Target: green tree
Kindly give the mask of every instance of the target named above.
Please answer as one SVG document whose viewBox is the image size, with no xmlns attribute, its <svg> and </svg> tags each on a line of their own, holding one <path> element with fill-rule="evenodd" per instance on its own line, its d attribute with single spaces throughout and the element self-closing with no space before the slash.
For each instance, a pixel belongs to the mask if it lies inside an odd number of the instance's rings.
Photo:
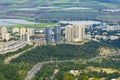
<svg viewBox="0 0 120 80">
<path fill-rule="evenodd" d="M 6 80 L 4 75 L 1 73 L 0 74 L 0 80 Z"/>
<path fill-rule="evenodd" d="M 66 71 L 63 75 L 63 80 L 75 80 L 75 77 L 71 74 L 67 72 Z"/>
<path fill-rule="evenodd" d="M 88 76 L 84 76 L 83 79 L 84 80 L 89 80 L 89 77 Z"/>
</svg>

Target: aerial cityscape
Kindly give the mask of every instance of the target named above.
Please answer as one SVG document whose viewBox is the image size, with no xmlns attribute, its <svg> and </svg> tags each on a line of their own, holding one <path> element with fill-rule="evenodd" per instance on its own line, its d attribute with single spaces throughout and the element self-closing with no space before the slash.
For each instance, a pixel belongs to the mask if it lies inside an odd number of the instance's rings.
<svg viewBox="0 0 120 80">
<path fill-rule="evenodd" d="M 120 80 L 120 0 L 0 0 L 0 80 Z"/>
</svg>

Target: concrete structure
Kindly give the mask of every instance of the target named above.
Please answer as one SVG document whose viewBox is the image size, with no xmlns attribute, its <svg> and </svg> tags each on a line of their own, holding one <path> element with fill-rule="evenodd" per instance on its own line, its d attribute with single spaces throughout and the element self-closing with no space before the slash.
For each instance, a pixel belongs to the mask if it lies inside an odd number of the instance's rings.
<svg viewBox="0 0 120 80">
<path fill-rule="evenodd" d="M 61 28 L 59 26 L 55 26 L 54 29 L 54 36 L 55 42 L 60 42 L 61 38 Z"/>
<path fill-rule="evenodd" d="M 65 27 L 65 41 L 68 42 L 73 42 L 74 37 L 74 33 L 73 30 L 74 32 L 73 26 L 69 25 Z"/>
<path fill-rule="evenodd" d="M 85 27 L 80 25 L 69 25 L 65 27 L 65 41 L 68 42 L 75 42 L 84 41 L 85 35 Z"/>
<path fill-rule="evenodd" d="M 46 42 L 47 44 L 51 44 L 52 42 L 52 31 L 51 27 L 45 27 L 45 36 Z"/>
<path fill-rule="evenodd" d="M 84 41 L 85 35 L 85 27 L 81 25 L 75 25 L 73 26 L 74 30 L 74 42 L 83 41 Z"/>
<path fill-rule="evenodd" d="M 2 37 L 2 40 L 4 40 L 8 41 L 10 38 L 10 33 L 1 33 Z"/>
<path fill-rule="evenodd" d="M 6 27 L 2 27 L 0 32 L 1 34 L 2 40 L 4 40 L 8 41 L 10 38 L 10 33 L 8 33 L 8 31 Z"/>
<path fill-rule="evenodd" d="M 23 33 L 25 34 L 21 34 L 20 37 L 20 41 L 25 41 L 29 42 L 30 41 L 30 37 L 28 33 Z"/>
<path fill-rule="evenodd" d="M 20 35 L 27 33 L 26 32 L 26 28 L 22 27 L 24 28 L 20 28 Z"/>
<path fill-rule="evenodd" d="M 2 27 L 1 29 L 1 33 L 8 33 L 8 31 L 6 27 Z"/>
<path fill-rule="evenodd" d="M 34 36 L 34 29 L 32 28 L 27 28 L 27 32 L 29 35 L 30 36 Z"/>
<path fill-rule="evenodd" d="M 115 31 L 120 30 L 120 25 L 116 25 L 112 26 L 107 25 L 106 28 L 107 31 Z"/>
<path fill-rule="evenodd" d="M 12 31 L 12 33 L 19 33 L 19 28 L 13 28 Z"/>
</svg>

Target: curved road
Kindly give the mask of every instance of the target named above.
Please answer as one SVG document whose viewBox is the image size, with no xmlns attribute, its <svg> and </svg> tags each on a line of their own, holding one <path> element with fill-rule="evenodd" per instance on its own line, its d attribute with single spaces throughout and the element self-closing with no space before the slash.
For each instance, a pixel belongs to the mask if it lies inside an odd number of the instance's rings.
<svg viewBox="0 0 120 80">
<path fill-rule="evenodd" d="M 62 61 L 49 61 L 38 63 L 30 70 L 25 78 L 25 80 L 32 80 L 32 79 L 39 70 L 41 69 L 42 65 L 50 63 L 61 62 L 75 62 L 76 60 L 60 60 Z M 103 58 L 110 57 L 118 55 L 120 55 L 120 49 L 118 53 L 119 54 L 115 54 L 103 56 L 98 56 L 94 58 L 90 59 L 82 60 L 78 60 L 76 61 L 93 61 L 97 59 Z"/>
<path fill-rule="evenodd" d="M 11 61 L 11 60 L 16 58 L 28 51 L 31 51 L 29 50 L 34 49 L 32 48 L 34 47 L 30 48 L 19 53 L 11 56 L 7 57 L 4 61 L 5 64 L 9 64 Z"/>
</svg>

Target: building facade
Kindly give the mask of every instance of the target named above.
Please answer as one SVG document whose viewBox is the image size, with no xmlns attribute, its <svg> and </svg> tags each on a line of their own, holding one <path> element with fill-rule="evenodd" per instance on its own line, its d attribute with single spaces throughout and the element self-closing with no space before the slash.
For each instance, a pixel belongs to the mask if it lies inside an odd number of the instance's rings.
<svg viewBox="0 0 120 80">
<path fill-rule="evenodd" d="M 73 26 L 69 25 L 65 27 L 65 41 L 68 42 L 73 42 L 74 36 L 74 31 Z"/>
<path fill-rule="evenodd" d="M 66 42 L 75 42 L 84 41 L 85 35 L 85 26 L 79 25 L 69 25 L 65 27 L 65 38 Z"/>
<path fill-rule="evenodd" d="M 13 28 L 12 31 L 12 33 L 19 33 L 19 28 Z"/>
<path fill-rule="evenodd" d="M 46 44 L 51 44 L 52 42 L 52 28 L 50 27 L 45 27 L 45 36 Z"/>
<path fill-rule="evenodd" d="M 22 27 L 24 28 L 20 28 L 20 35 L 27 33 L 26 32 L 26 28 Z"/>
<path fill-rule="evenodd" d="M 58 26 L 54 26 L 54 36 L 55 42 L 60 42 L 61 38 L 61 28 Z"/>
<path fill-rule="evenodd" d="M 2 40 L 4 40 L 8 41 L 10 38 L 10 33 L 1 33 L 2 37 Z"/>
<path fill-rule="evenodd" d="M 34 36 L 34 29 L 32 28 L 27 28 L 27 32 L 29 35 L 30 36 Z"/>
<path fill-rule="evenodd" d="M 30 37 L 28 33 L 23 33 L 25 34 L 21 34 L 20 37 L 20 41 L 24 41 L 29 42 L 30 41 Z"/>
</svg>

